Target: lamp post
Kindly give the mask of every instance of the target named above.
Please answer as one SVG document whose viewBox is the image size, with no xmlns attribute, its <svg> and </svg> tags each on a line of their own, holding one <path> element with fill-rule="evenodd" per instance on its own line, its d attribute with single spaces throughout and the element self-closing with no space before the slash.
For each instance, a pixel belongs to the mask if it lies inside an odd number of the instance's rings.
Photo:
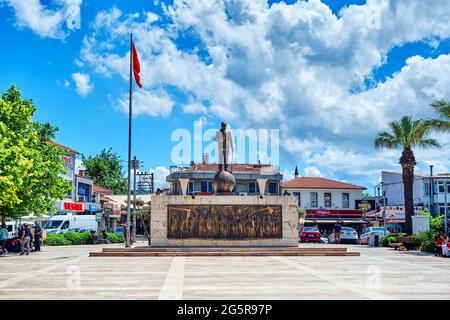
<svg viewBox="0 0 450 320">
<path fill-rule="evenodd" d="M 131 239 L 135 242 L 136 234 L 136 219 L 137 221 L 136 212 L 136 171 L 140 168 L 143 163 L 142 161 L 138 160 L 137 159 L 135 155 L 134 158 L 131 162 L 131 165 L 134 171 L 133 174 L 133 185 L 134 183 L 133 190 L 133 219 L 132 223 L 133 229 L 132 235 L 130 235 Z"/>
<path fill-rule="evenodd" d="M 383 209 L 382 214 L 384 229 L 384 236 L 388 235 L 387 234 L 386 214 L 386 186 L 382 180 L 381 182 L 380 182 L 383 199 Z"/>
</svg>

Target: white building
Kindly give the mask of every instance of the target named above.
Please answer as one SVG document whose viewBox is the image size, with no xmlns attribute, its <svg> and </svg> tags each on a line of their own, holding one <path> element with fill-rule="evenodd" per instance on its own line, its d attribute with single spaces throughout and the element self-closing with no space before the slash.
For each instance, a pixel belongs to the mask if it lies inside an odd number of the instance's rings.
<svg viewBox="0 0 450 320">
<path fill-rule="evenodd" d="M 450 212 L 450 174 L 440 174 L 431 176 L 426 174 L 417 173 L 414 178 L 413 193 L 414 205 L 424 207 L 434 214 L 445 214 L 446 206 L 449 214 Z M 387 206 L 404 206 L 404 188 L 401 173 L 397 172 L 381 171 L 384 192 Z"/>
<path fill-rule="evenodd" d="M 362 192 L 366 189 L 365 187 L 324 178 L 312 177 L 298 177 L 282 184 L 282 192 L 291 194 L 297 198 L 299 207 L 306 210 L 306 217 L 305 224 L 317 224 L 324 229 L 331 229 L 333 224 L 339 221 L 343 221 L 345 225 L 357 227 L 366 223 L 366 221 L 362 220 L 363 215 L 363 211 L 358 208 L 357 201 L 362 199 Z"/>
</svg>

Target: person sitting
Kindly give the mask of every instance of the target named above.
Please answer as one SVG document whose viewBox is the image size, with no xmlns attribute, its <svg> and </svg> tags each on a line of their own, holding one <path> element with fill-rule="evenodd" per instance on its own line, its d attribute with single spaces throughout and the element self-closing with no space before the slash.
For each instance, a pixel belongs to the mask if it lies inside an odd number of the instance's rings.
<svg viewBox="0 0 450 320">
<path fill-rule="evenodd" d="M 109 243 L 109 240 L 107 234 L 105 230 L 102 230 L 102 237 L 105 242 L 105 243 Z"/>
<path fill-rule="evenodd" d="M 99 236 L 95 230 L 91 230 L 91 238 L 92 244 L 103 244 L 108 243 L 107 240 L 103 239 Z"/>
</svg>

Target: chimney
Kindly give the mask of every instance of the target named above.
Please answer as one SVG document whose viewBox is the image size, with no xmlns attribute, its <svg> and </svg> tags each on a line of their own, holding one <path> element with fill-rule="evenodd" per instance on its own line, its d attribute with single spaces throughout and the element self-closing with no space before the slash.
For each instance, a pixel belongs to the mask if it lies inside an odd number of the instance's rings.
<svg viewBox="0 0 450 320">
<path fill-rule="evenodd" d="M 433 167 L 435 166 L 431 165 L 429 166 L 430 168 L 430 177 L 433 177 Z"/>
<path fill-rule="evenodd" d="M 298 169 L 296 165 L 295 169 L 294 178 L 298 178 L 299 173 L 298 175 Z"/>
<path fill-rule="evenodd" d="M 209 161 L 209 154 L 207 153 L 203 153 L 203 155 L 202 160 L 203 164 L 207 164 Z"/>
</svg>

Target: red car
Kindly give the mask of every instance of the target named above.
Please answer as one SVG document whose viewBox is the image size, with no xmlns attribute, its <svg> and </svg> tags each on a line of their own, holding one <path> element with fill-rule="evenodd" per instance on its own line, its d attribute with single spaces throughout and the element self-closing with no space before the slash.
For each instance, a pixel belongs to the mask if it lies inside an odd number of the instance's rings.
<svg viewBox="0 0 450 320">
<path fill-rule="evenodd" d="M 321 241 L 321 235 L 319 229 L 315 227 L 304 227 L 301 229 L 300 236 L 300 241 L 303 242 L 313 242 L 320 243 Z"/>
</svg>

